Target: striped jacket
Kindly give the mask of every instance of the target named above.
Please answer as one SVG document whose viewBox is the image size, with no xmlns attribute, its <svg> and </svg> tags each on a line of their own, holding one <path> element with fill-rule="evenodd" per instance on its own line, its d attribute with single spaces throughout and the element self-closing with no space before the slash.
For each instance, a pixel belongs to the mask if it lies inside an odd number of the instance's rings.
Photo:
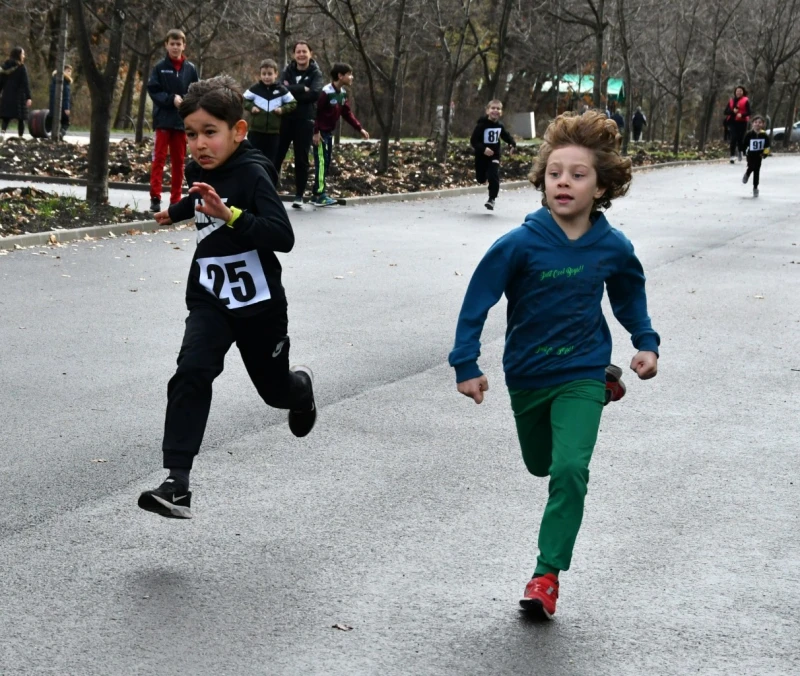
<svg viewBox="0 0 800 676">
<path fill-rule="evenodd" d="M 249 88 L 244 94 L 245 108 L 251 115 L 250 131 L 271 134 L 280 134 L 281 118 L 296 109 L 297 101 L 285 86 L 277 82 L 271 85 L 266 85 L 260 81 Z M 282 108 L 282 114 L 276 115 L 273 111 L 277 108 Z M 258 113 L 251 112 L 254 106 L 258 108 Z"/>
</svg>

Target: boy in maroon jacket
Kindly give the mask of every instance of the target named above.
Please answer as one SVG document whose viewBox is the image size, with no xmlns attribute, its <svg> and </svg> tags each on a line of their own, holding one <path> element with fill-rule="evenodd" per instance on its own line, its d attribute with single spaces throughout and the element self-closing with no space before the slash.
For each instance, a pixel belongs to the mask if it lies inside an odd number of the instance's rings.
<svg viewBox="0 0 800 676">
<path fill-rule="evenodd" d="M 344 85 L 351 86 L 353 79 L 352 67 L 345 63 L 335 63 L 331 70 L 332 82 L 324 87 L 317 103 L 317 111 L 314 128 L 314 135 L 312 140 L 314 145 L 315 175 L 312 204 L 322 207 L 335 206 L 337 201 L 327 196 L 325 192 L 327 173 L 331 161 L 333 133 L 340 117 L 344 118 L 365 139 L 369 139 L 369 134 L 353 114 L 348 103 L 348 97 Z"/>
</svg>

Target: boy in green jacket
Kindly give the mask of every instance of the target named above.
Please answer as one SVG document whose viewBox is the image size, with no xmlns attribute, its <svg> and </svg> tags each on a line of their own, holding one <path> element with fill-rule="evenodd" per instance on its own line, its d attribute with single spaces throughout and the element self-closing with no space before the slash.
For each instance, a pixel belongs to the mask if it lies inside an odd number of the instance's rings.
<svg viewBox="0 0 800 676">
<path fill-rule="evenodd" d="M 260 65 L 260 81 L 252 86 L 244 93 L 245 105 L 251 115 L 251 123 L 249 127 L 248 140 L 270 160 L 276 167 L 281 125 L 281 116 L 291 112 L 297 107 L 297 102 L 287 88 L 278 81 L 278 65 L 273 59 L 264 59 Z"/>
</svg>

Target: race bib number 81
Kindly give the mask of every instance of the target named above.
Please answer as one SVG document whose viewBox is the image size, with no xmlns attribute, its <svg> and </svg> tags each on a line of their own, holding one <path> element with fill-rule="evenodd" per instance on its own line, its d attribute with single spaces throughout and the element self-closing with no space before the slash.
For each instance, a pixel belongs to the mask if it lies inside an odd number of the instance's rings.
<svg viewBox="0 0 800 676">
<path fill-rule="evenodd" d="M 500 139 L 500 128 L 486 128 L 484 131 L 484 145 L 491 145 L 499 143 Z"/>
<path fill-rule="evenodd" d="M 254 251 L 222 257 L 197 259 L 200 269 L 199 283 L 231 310 L 271 299 L 271 295 L 258 253 Z"/>
</svg>

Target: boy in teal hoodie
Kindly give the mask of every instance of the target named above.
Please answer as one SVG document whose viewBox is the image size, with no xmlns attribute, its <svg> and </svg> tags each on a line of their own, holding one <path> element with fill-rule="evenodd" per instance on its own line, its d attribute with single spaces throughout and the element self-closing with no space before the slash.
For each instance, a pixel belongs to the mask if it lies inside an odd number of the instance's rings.
<svg viewBox="0 0 800 676">
<path fill-rule="evenodd" d="M 455 369 L 459 392 L 481 404 L 489 383 L 476 363 L 480 353 L 480 336 L 487 314 L 505 292 L 508 302 L 508 325 L 503 364 L 524 462 L 532 475 L 549 478 L 549 496 L 539 530 L 539 554 L 533 578 L 529 581 L 519 605 L 535 615 L 550 619 L 555 612 L 560 572 L 569 569 L 573 549 L 582 519 L 590 462 L 604 405 L 625 395 L 620 368 L 611 365 L 611 336 L 601 308 L 604 284 L 615 316 L 630 333 L 637 352 L 629 365 L 642 380 L 656 376 L 660 338 L 652 328 L 647 311 L 644 273 L 628 238 L 611 226 L 599 209 L 610 207 L 612 200 L 625 194 L 631 181 L 631 162 L 618 154 L 620 137 L 615 123 L 600 113 L 590 112 L 581 116 L 561 115 L 549 127 L 529 179 L 543 193 L 541 209 L 527 216 L 524 224 L 497 240 L 473 273 L 458 320 L 454 347 L 448 360 Z"/>
</svg>

